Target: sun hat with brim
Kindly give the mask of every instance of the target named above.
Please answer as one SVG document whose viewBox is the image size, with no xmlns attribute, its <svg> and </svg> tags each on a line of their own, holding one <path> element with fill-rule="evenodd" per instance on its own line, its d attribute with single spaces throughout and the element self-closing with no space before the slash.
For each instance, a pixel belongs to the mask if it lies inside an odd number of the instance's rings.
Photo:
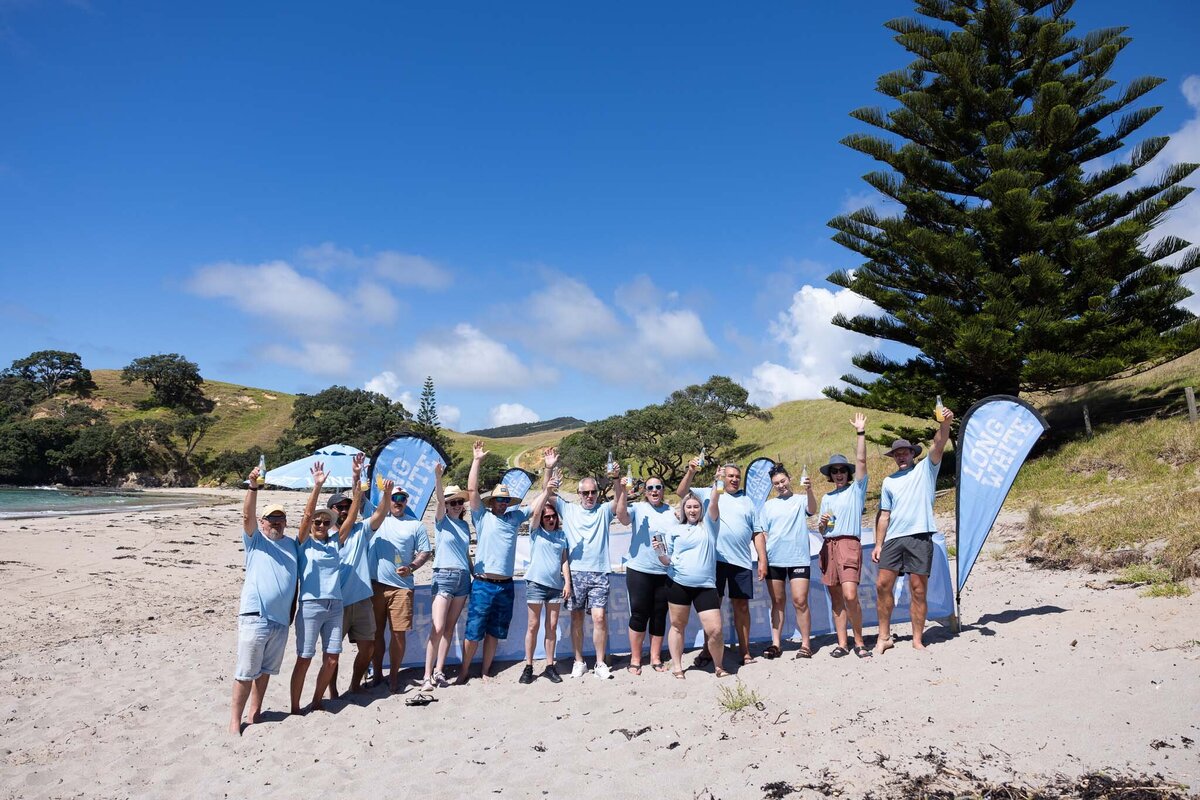
<svg viewBox="0 0 1200 800">
<path fill-rule="evenodd" d="M 912 450 L 914 458 L 920 455 L 923 449 L 920 444 L 912 444 L 906 439 L 896 439 L 892 444 L 891 448 L 882 455 L 889 458 L 897 449 L 907 448 Z"/>
<path fill-rule="evenodd" d="M 259 517 L 264 518 L 271 516 L 273 514 L 282 514 L 286 516 L 286 513 L 283 506 L 279 504 L 273 504 L 267 506 Z"/>
<path fill-rule="evenodd" d="M 819 471 L 828 479 L 830 476 L 831 467 L 840 466 L 848 468 L 850 476 L 853 476 L 855 472 L 855 466 L 849 462 L 847 458 L 841 454 L 833 454 L 826 465 L 819 467 Z"/>
<path fill-rule="evenodd" d="M 331 496 L 327 502 L 327 507 L 331 509 L 335 508 L 339 503 L 352 503 L 352 498 L 349 496 L 341 492 L 337 492 Z"/>
<path fill-rule="evenodd" d="M 456 484 L 452 484 L 444 489 L 443 500 L 446 501 L 457 499 L 467 499 L 467 493 Z"/>
<path fill-rule="evenodd" d="M 485 502 L 498 499 L 505 499 L 515 501 L 519 499 L 512 495 L 508 487 L 503 484 L 498 484 L 489 492 L 485 493 L 481 496 L 481 500 Z"/>
<path fill-rule="evenodd" d="M 334 513 L 330 509 L 326 508 L 327 509 L 318 509 L 313 512 L 313 520 L 319 517 L 324 517 L 331 521 L 334 519 Z"/>
</svg>

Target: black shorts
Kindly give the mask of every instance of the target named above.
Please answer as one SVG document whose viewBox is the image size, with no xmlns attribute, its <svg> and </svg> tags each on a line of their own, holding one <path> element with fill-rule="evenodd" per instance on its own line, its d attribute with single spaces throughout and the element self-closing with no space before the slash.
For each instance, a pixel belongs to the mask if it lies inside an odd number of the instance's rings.
<svg viewBox="0 0 1200 800">
<path fill-rule="evenodd" d="M 879 569 L 895 572 L 901 575 L 908 574 L 928 576 L 931 571 L 933 556 L 932 532 L 927 532 L 897 538 L 885 541 L 880 555 Z"/>
<path fill-rule="evenodd" d="M 796 566 L 790 567 L 768 566 L 768 579 L 775 581 L 788 581 L 796 579 L 810 580 L 810 566 Z"/>
<path fill-rule="evenodd" d="M 677 605 L 690 605 L 698 612 L 716 610 L 720 609 L 720 597 L 714 587 L 693 587 L 680 584 L 671 581 L 667 588 L 667 599 L 669 603 Z"/>
<path fill-rule="evenodd" d="M 745 568 L 725 562 L 716 561 L 716 591 L 722 597 L 728 596 L 732 599 L 743 600 L 751 600 L 754 596 L 754 571 L 750 568 Z"/>
</svg>

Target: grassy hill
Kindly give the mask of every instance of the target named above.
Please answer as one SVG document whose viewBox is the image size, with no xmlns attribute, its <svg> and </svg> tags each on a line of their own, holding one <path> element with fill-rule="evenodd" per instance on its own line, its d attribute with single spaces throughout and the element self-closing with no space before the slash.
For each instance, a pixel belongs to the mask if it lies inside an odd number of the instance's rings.
<svg viewBox="0 0 1200 800">
<path fill-rule="evenodd" d="M 555 431 L 574 431 L 583 427 L 588 423 L 575 417 L 558 417 L 553 419 L 527 423 L 522 423 L 486 429 L 481 429 L 467 432 L 467 434 L 489 438 L 514 438 Z"/>
</svg>

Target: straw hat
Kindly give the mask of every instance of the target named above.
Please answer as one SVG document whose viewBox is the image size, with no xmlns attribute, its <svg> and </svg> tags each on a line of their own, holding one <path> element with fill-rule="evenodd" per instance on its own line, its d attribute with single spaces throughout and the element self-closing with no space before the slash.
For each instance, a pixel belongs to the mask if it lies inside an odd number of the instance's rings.
<svg viewBox="0 0 1200 800">
<path fill-rule="evenodd" d="M 501 499 L 518 500 L 518 498 L 514 497 L 507 486 L 502 483 L 495 486 L 492 490 L 482 495 L 481 500 L 485 502 L 497 499 Z"/>
<path fill-rule="evenodd" d="M 452 484 L 444 489 L 443 500 L 447 501 L 455 499 L 467 499 L 467 492 L 456 484 Z"/>
</svg>

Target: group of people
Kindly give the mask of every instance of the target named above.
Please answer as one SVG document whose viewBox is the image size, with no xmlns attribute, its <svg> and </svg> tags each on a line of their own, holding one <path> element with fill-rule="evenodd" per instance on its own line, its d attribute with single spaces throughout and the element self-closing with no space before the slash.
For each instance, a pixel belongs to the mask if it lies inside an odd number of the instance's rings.
<svg viewBox="0 0 1200 800">
<path fill-rule="evenodd" d="M 769 471 L 775 494 L 759 508 L 741 488 L 741 469 L 736 463 L 719 466 L 711 487 L 692 487 L 703 459 L 692 459 L 678 488 L 679 507 L 669 505 L 662 477 L 647 478 L 642 501 L 631 503 L 617 467 L 611 466 L 614 499 L 601 503 L 598 482 L 589 476 L 578 482 L 578 502 L 561 498 L 557 451 L 547 449 L 542 490 L 526 505 L 502 483 L 480 494 L 479 471 L 487 450 L 476 441 L 466 489 L 444 485 L 441 465 L 436 470 L 435 555 L 423 523 L 408 508 L 408 492 L 388 479 L 382 483 L 382 501 L 364 517 L 363 455 L 354 457 L 352 492 L 334 494 L 323 509 L 316 506 L 327 476 L 321 463 L 313 465 L 313 487 L 294 539 L 286 534 L 286 511 L 278 504 L 257 511 L 258 467 L 251 471 L 243 508 L 245 566 L 230 722 L 230 733 L 240 733 L 249 702 L 249 722 L 258 721 L 270 676 L 279 673 L 293 617 L 297 656 L 291 679 L 291 712 L 299 714 L 306 676 L 320 639 L 322 655 L 311 707 L 318 710 L 327 691 L 336 698 L 338 663 L 345 636 L 358 646 L 349 688 L 358 691 L 373 660 L 375 681 L 382 681 L 384 646 L 390 644 L 388 685 L 395 692 L 413 618 L 414 572 L 433 558 L 431 623 L 422 690 L 448 686 L 444 665 L 459 617 L 467 609 L 462 662 L 454 683 L 467 684 L 473 660 L 482 642 L 481 679 L 490 681 L 498 643 L 508 637 L 515 598 L 514 579 L 519 528 L 529 521 L 529 561 L 524 574 L 528 613 L 521 684 L 534 682 L 537 638 L 543 634 L 546 659 L 541 676 L 559 684 L 555 655 L 559 610 L 569 611 L 574 679 L 589 673 L 583 650 L 585 618 L 590 615 L 595 659 L 590 671 L 599 680 L 614 677 L 608 665 L 609 537 L 612 520 L 633 528 L 624 572 L 629 598 L 629 674 L 641 675 L 649 631 L 649 668 L 684 680 L 684 632 L 694 609 L 706 642 L 693 664 L 725 677 L 721 605 L 728 597 L 742 665 L 751 663 L 749 602 L 754 598 L 755 575 L 767 584 L 771 605 L 772 642 L 762 656 L 780 658 L 788 594 L 802 635 L 796 658 L 811 658 L 809 518 L 815 516 L 822 539 L 819 561 L 822 582 L 829 592 L 838 643 L 830 655 L 869 658 L 891 650 L 892 591 L 899 574 L 908 575 L 914 648 L 923 649 L 927 583 L 933 560 L 933 490 L 954 413 L 940 408 L 940 424 L 925 460 L 920 446 L 899 438 L 885 454 L 895 460 L 898 470 L 884 479 L 875 526 L 879 634 L 873 652 L 865 646 L 858 593 L 863 557 L 860 536 L 867 484 L 865 415 L 854 415 L 855 459 L 834 453 L 820 471 L 834 486 L 818 503 L 806 475 L 796 482 L 781 463 Z M 468 512 L 476 533 L 476 551 L 471 559 Z M 661 660 L 664 636 L 671 660 Z"/>
</svg>

